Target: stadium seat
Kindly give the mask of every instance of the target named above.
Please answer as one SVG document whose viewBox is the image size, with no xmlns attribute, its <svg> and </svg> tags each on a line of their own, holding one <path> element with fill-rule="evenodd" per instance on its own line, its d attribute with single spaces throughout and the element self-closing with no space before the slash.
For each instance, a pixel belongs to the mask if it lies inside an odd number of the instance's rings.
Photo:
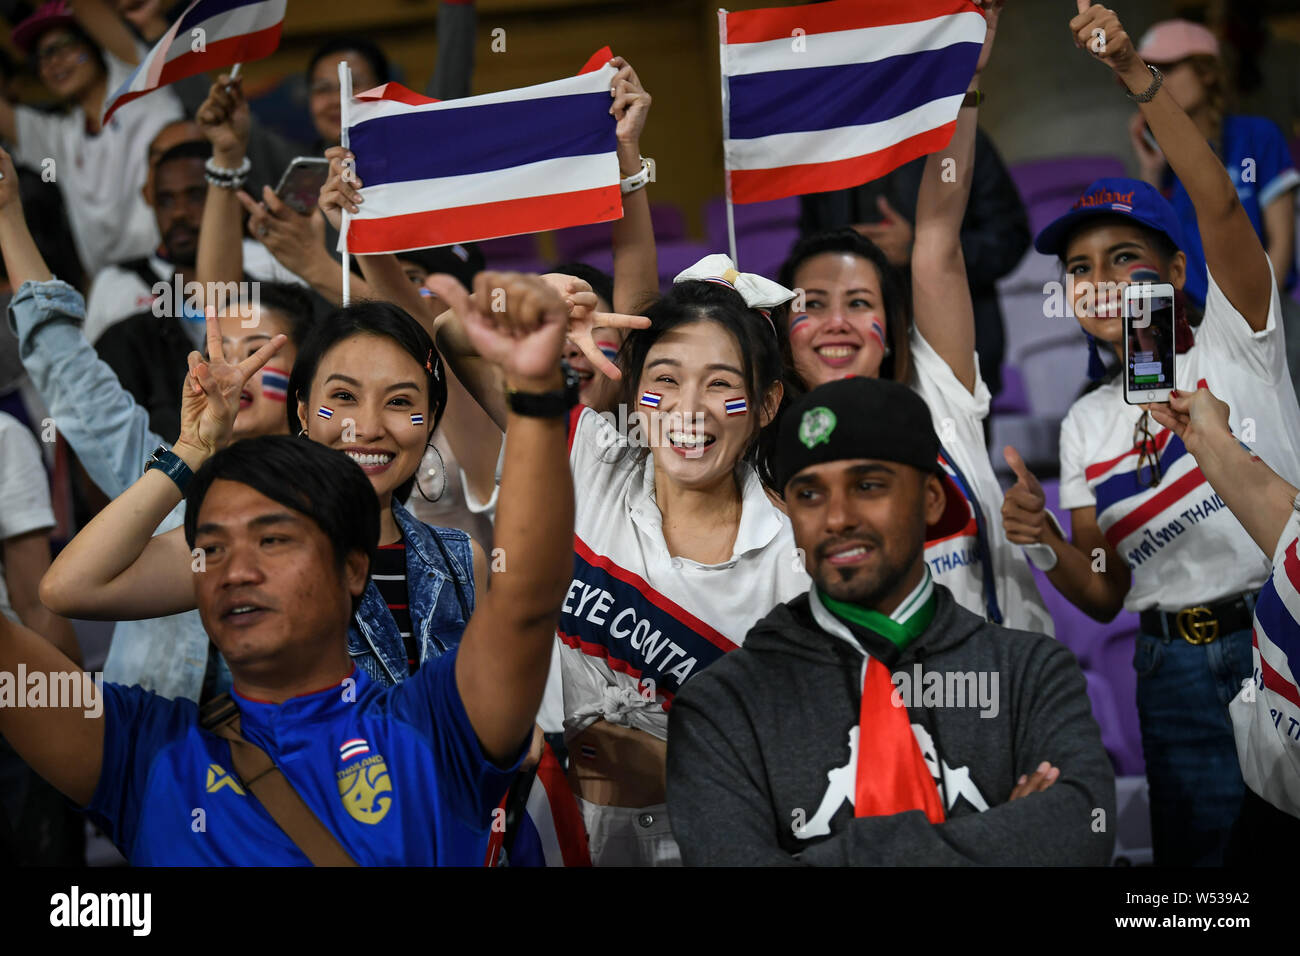
<svg viewBox="0 0 1300 956">
<path fill-rule="evenodd" d="M 735 228 L 739 246 L 741 238 L 755 232 L 790 231 L 797 232 L 800 210 L 798 198 L 793 197 L 769 202 L 734 205 Z M 704 211 L 706 237 L 716 251 L 725 251 L 728 247 L 728 236 L 725 198 L 716 197 L 705 204 Z"/>
</svg>

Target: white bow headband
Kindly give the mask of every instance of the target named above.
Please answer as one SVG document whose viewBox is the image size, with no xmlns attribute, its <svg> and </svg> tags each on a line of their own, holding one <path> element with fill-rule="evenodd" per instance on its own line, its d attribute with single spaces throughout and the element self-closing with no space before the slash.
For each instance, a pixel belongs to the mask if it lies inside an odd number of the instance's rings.
<svg viewBox="0 0 1300 956">
<path fill-rule="evenodd" d="M 739 272 L 729 256 L 721 253 L 707 256 L 675 277 L 674 284 L 689 280 L 699 280 L 724 285 L 738 292 L 750 308 L 760 312 L 771 322 L 771 310 L 795 297 L 795 293 L 776 283 L 759 275 Z"/>
</svg>

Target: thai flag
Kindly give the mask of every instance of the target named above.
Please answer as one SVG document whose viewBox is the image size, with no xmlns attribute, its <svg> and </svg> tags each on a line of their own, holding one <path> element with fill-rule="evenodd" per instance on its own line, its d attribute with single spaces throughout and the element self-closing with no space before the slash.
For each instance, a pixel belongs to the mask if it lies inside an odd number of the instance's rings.
<svg viewBox="0 0 1300 956">
<path fill-rule="evenodd" d="M 587 842 L 587 836 L 580 809 L 563 770 L 550 745 L 546 744 L 522 814 L 507 856 L 508 865 L 518 867 L 591 867 L 591 862 Z M 501 835 L 494 832 L 489 845 L 487 866 L 497 865 L 503 842 Z"/>
<path fill-rule="evenodd" d="M 747 414 L 747 402 L 745 398 L 741 397 L 725 400 L 724 405 L 725 414 L 729 416 L 743 414 Z"/>
<path fill-rule="evenodd" d="M 658 408 L 662 399 L 662 394 L 651 391 L 644 391 L 640 398 L 640 404 L 647 407 Z"/>
<path fill-rule="evenodd" d="M 945 147 L 952 137 L 961 103 L 976 66 L 986 31 L 985 17 L 971 0 L 837 0 L 798 6 L 719 14 L 723 72 L 725 153 L 732 202 L 749 203 L 852 187 L 876 179 L 909 161 Z"/>
<path fill-rule="evenodd" d="M 392 82 L 354 97 L 347 125 L 365 202 L 350 222 L 347 241 L 351 254 L 377 254 L 453 244 L 615 220 L 622 216 L 620 176 L 616 154 L 615 121 L 609 113 L 611 80 L 615 73 L 608 48 L 597 53 L 578 76 L 530 87 L 444 102 L 430 99 Z"/>
<path fill-rule="evenodd" d="M 365 739 L 357 738 L 345 741 L 339 748 L 341 761 L 346 762 L 359 756 L 369 753 L 369 748 L 368 743 Z"/>
<path fill-rule="evenodd" d="M 332 419 L 333 409 L 326 406 L 320 406 L 318 409 L 318 416 L 326 420 Z"/>
<path fill-rule="evenodd" d="M 261 382 L 263 395 L 269 399 L 282 402 L 286 401 L 289 376 L 282 370 L 265 367 L 262 372 Z"/>
<path fill-rule="evenodd" d="M 1254 613 L 1253 642 L 1254 675 L 1229 707 L 1244 783 L 1272 805 L 1294 816 L 1300 816 L 1300 744 L 1291 731 L 1300 721 L 1300 688 L 1296 676 L 1300 671 L 1300 557 L 1297 553 L 1297 518 L 1293 515 L 1282 535 L 1271 578 L 1260 591 Z"/>
<path fill-rule="evenodd" d="M 424 424 L 424 417 L 422 413 L 412 413 L 410 417 L 413 425 L 420 425 Z"/>
<path fill-rule="evenodd" d="M 194 75 L 269 56 L 278 46 L 288 0 L 193 0 L 178 19 L 145 57 L 124 85 L 109 96 L 103 119 L 104 125 L 120 106 L 159 88 Z"/>
</svg>

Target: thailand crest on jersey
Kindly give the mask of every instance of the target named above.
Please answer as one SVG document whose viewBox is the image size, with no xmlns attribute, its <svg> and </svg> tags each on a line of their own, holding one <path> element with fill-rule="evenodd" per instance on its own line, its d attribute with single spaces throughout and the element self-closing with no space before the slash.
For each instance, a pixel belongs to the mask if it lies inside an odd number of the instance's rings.
<svg viewBox="0 0 1300 956">
<path fill-rule="evenodd" d="M 378 824 L 386 815 L 393 801 L 392 784 L 384 759 L 380 754 L 371 752 L 368 742 L 361 738 L 351 738 L 339 747 L 340 761 L 344 766 L 336 773 L 340 798 L 348 814 L 358 822 L 371 825 Z"/>
</svg>

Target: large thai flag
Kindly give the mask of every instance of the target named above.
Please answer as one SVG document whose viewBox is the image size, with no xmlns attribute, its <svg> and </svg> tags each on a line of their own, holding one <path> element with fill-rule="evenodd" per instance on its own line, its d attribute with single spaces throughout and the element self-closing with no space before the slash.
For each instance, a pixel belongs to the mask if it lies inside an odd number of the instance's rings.
<svg viewBox="0 0 1300 956">
<path fill-rule="evenodd" d="M 525 88 L 444 102 L 430 99 L 392 82 L 354 97 L 348 119 L 349 141 L 365 201 L 350 221 L 347 238 L 349 253 L 376 254 L 482 240 L 619 219 L 622 214 L 614 119 L 610 113 L 610 85 L 615 72 L 608 47 L 595 55 L 578 76 Z"/>
<path fill-rule="evenodd" d="M 951 139 L 962 99 L 973 75 L 986 31 L 985 17 L 971 0 L 836 0 L 799 6 L 719 14 L 724 93 L 725 154 L 732 202 L 747 203 L 857 186 L 879 177 L 909 161 L 945 147 Z"/>
<path fill-rule="evenodd" d="M 160 39 L 123 86 L 110 96 L 103 119 L 104 124 L 120 106 L 159 88 L 193 75 L 265 57 L 276 51 L 288 0 L 193 0 L 180 17 Z"/>
</svg>

